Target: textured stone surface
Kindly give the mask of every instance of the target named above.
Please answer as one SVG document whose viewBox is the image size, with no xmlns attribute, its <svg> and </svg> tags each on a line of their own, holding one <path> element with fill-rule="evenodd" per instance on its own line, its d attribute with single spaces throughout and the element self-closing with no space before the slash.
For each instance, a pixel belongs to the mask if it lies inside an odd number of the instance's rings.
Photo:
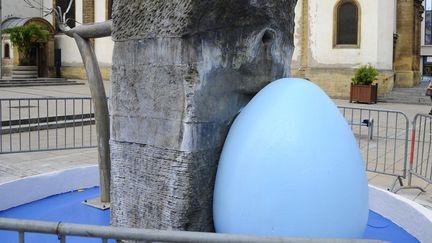
<svg viewBox="0 0 432 243">
<path fill-rule="evenodd" d="M 238 112 L 251 98 L 258 91 L 268 82 L 289 75 L 293 45 L 292 40 L 295 0 L 213 1 L 183 0 L 169 1 L 132 0 L 114 2 L 113 23 L 113 36 L 115 43 L 112 73 L 112 102 L 111 106 L 112 122 L 111 144 L 112 150 L 112 224 L 119 226 L 142 227 L 160 229 L 167 229 L 209 231 L 213 230 L 211 211 L 214 180 L 220 151 L 230 124 Z"/>
<path fill-rule="evenodd" d="M 117 216 L 117 225 L 134 227 L 138 226 L 150 229 L 158 228 L 178 230 L 206 231 L 212 223 L 211 211 L 212 205 L 208 203 L 212 198 L 212 187 L 206 186 L 212 184 L 214 180 L 213 172 L 216 168 L 216 158 L 220 152 L 220 148 L 195 152 L 188 152 L 159 148 L 147 145 L 112 142 L 111 147 L 113 152 L 112 163 L 113 168 L 112 174 L 116 179 L 116 187 L 122 189 L 113 191 L 112 197 L 117 198 L 122 197 L 111 209 L 113 214 Z M 149 220 L 149 216 L 157 215 L 157 220 Z M 135 177 L 127 176 L 133 174 Z"/>
<path fill-rule="evenodd" d="M 407 0 L 405 1 L 397 1 L 397 38 L 395 41 L 394 55 L 395 85 L 397 87 L 412 87 L 420 83 L 420 52 L 421 26 L 422 16 L 424 9 L 422 5 L 422 0 Z"/>
</svg>

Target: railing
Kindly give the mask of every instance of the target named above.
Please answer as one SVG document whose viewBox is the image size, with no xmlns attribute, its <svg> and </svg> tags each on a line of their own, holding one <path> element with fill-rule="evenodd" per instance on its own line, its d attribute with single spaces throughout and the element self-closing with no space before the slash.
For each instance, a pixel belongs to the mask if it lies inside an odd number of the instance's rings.
<svg viewBox="0 0 432 243">
<path fill-rule="evenodd" d="M 223 243 L 227 242 L 250 243 L 274 243 L 278 242 L 293 243 L 349 243 L 376 243 L 385 241 L 373 240 L 332 239 L 310 239 L 278 237 L 260 237 L 239 235 L 208 233 L 155 230 L 149 230 L 143 229 L 88 225 L 72 224 L 57 222 L 50 222 L 23 220 L 0 218 L 0 230 L 16 231 L 18 234 L 17 239 L 19 243 L 25 243 L 25 234 L 30 232 L 37 233 L 49 234 L 57 236 L 60 243 L 65 243 L 68 236 L 74 236 L 98 238 L 104 243 L 111 239 L 116 240 L 133 240 L 144 241 L 149 243 L 154 242 L 183 242 L 188 243 L 192 242 L 211 243 Z"/>
<path fill-rule="evenodd" d="M 0 153 L 26 152 L 37 151 L 66 149 L 81 148 L 88 148 L 96 146 L 96 133 L 92 100 L 88 97 L 66 97 L 64 98 L 6 98 L 0 99 Z"/>
<path fill-rule="evenodd" d="M 409 127 L 409 120 L 405 114 L 399 111 L 376 109 L 369 109 L 340 106 L 339 108 L 353 132 L 356 138 L 364 159 L 366 170 L 372 172 L 388 175 L 395 176 L 396 180 L 390 188 L 393 189 L 398 179 L 402 186 L 402 178 L 406 178 L 408 151 Z"/>
<path fill-rule="evenodd" d="M 432 183 L 432 154 L 431 156 L 432 148 L 432 116 L 423 114 L 417 114 L 413 121 L 412 135 L 411 150 L 409 166 L 409 175 L 408 186 L 411 187 L 412 181 L 412 177 L 415 176 L 422 179 L 429 183 Z M 419 189 L 423 191 L 423 189 L 418 187 L 413 187 Z"/>
</svg>

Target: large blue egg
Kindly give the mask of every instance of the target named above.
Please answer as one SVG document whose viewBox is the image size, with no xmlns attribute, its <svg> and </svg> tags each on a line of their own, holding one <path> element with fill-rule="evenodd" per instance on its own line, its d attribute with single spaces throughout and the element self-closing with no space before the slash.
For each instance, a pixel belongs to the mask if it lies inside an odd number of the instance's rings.
<svg viewBox="0 0 432 243">
<path fill-rule="evenodd" d="M 364 165 L 353 134 L 336 106 L 318 86 L 306 80 L 287 78 L 272 82 L 256 95 L 235 120 L 225 141 L 218 168 L 214 196 L 214 220 L 216 231 L 220 233 L 230 233 L 272 236 L 358 238 L 362 237 L 366 227 L 368 215 L 368 189 Z"/>
</svg>

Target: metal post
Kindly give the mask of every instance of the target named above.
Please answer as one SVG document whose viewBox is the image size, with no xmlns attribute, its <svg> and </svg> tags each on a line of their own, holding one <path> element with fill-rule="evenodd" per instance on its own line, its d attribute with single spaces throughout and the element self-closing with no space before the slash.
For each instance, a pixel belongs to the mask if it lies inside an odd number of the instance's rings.
<svg viewBox="0 0 432 243">
<path fill-rule="evenodd" d="M 91 46 L 89 38 L 84 38 L 77 34 L 73 34 L 73 36 L 80 52 L 87 74 L 91 94 L 95 104 L 95 115 L 97 136 L 98 156 L 100 179 L 100 198 L 102 203 L 110 203 L 110 174 L 111 166 L 109 140 L 110 135 L 109 122 L 109 114 L 107 100 L 100 70 L 95 53 Z"/>
<path fill-rule="evenodd" d="M 25 241 L 25 232 L 21 231 L 19 233 L 19 243 L 24 243 Z"/>
<path fill-rule="evenodd" d="M 3 70 L 2 72 L 3 64 L 2 66 L 3 54 L 3 44 L 2 39 L 3 41 L 2 34 L 2 21 L 3 23 L 2 17 L 3 19 L 2 12 L 2 0 L 0 0 L 0 22 L 1 20 L 0 27 L 0 79 L 2 79 L 3 75 Z"/>
</svg>

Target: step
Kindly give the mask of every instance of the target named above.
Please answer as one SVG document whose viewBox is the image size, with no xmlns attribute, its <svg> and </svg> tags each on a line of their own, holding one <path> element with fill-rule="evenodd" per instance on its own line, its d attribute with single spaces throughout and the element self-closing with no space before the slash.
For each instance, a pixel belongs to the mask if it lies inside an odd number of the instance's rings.
<svg viewBox="0 0 432 243">
<path fill-rule="evenodd" d="M 26 79 L 37 78 L 38 75 L 36 74 L 12 74 L 12 79 Z"/>
<path fill-rule="evenodd" d="M 77 83 L 69 82 L 67 83 L 25 83 L 21 84 L 17 83 L 4 84 L 0 84 L 0 88 L 15 87 L 22 87 L 39 86 L 53 86 L 70 85 L 85 85 L 82 83 Z"/>
<path fill-rule="evenodd" d="M 0 87 L 17 87 L 38 86 L 49 86 L 68 85 L 81 85 L 85 83 L 78 82 L 74 80 L 68 80 L 64 78 L 37 78 L 35 79 L 0 79 Z"/>
<path fill-rule="evenodd" d="M 378 97 L 378 101 L 380 102 L 409 104 L 426 105 L 431 105 L 432 103 L 429 97 L 425 95 L 426 89 L 429 83 L 430 82 L 421 82 L 420 84 L 415 87 L 409 88 L 395 88 L 389 93 L 384 96 Z"/>
<path fill-rule="evenodd" d="M 0 83 L 7 82 L 9 82 L 14 81 L 12 82 L 19 81 L 35 82 L 44 81 L 72 81 L 65 78 L 55 78 L 39 77 L 40 78 L 24 79 L 14 79 L 8 78 L 0 79 Z"/>
<path fill-rule="evenodd" d="M 23 70 L 24 71 L 29 70 L 36 71 L 38 70 L 38 66 L 14 66 L 12 70 L 15 71 L 19 71 Z"/>
<path fill-rule="evenodd" d="M 408 104 L 425 105 L 432 105 L 432 102 L 429 100 L 431 99 L 403 99 L 399 98 L 391 99 L 386 98 L 378 97 L 378 102 L 389 103 L 395 103 Z"/>
</svg>

